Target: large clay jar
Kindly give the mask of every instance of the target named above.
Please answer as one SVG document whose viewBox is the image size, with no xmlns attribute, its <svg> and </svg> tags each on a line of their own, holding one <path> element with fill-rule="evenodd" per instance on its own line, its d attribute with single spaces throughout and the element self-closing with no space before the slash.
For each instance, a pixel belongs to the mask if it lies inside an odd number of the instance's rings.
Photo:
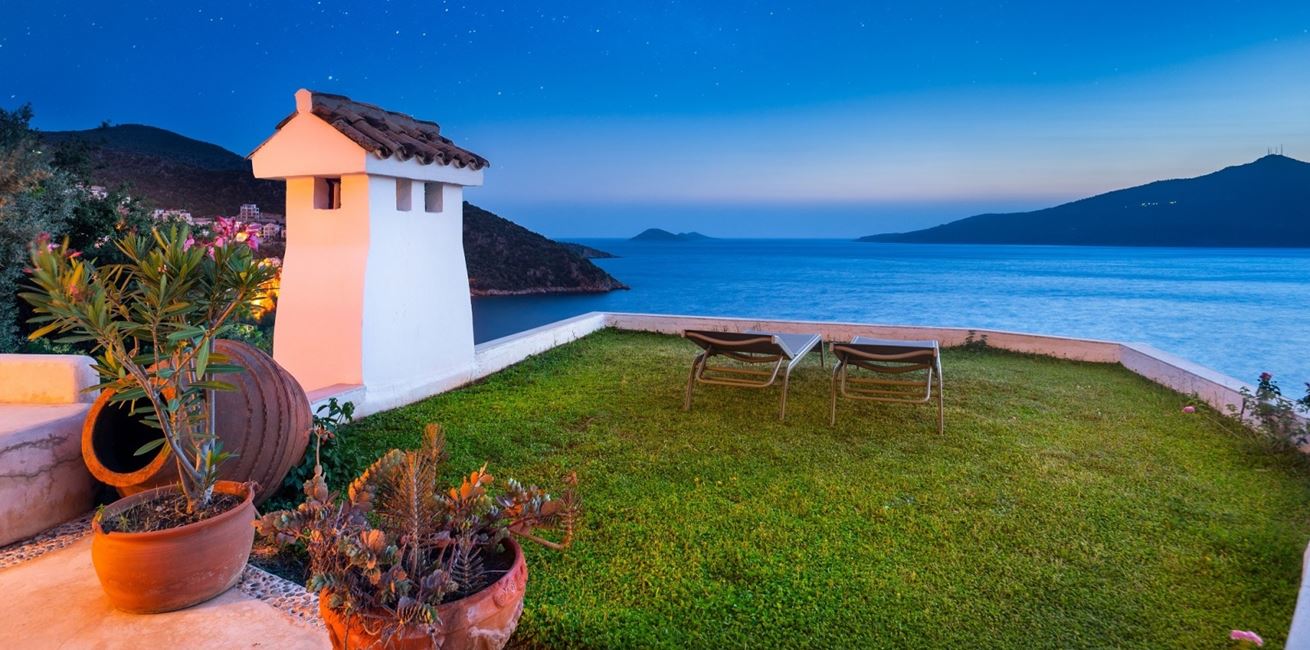
<svg viewBox="0 0 1310 650">
<path fill-rule="evenodd" d="M 301 460 L 308 444 L 312 420 L 306 395 L 294 377 L 260 350 L 241 342 L 218 339 L 214 350 L 229 357 L 229 362 L 245 368 L 243 372 L 220 375 L 217 379 L 235 385 L 236 391 L 215 391 L 216 430 L 225 450 L 236 455 L 220 466 L 220 478 L 238 482 L 253 481 L 256 485 L 255 502 L 259 503 L 276 491 L 289 470 Z M 174 460 L 164 449 L 139 456 L 134 453 L 144 444 L 160 437 L 160 431 L 141 422 L 141 416 L 149 412 L 149 405 L 141 402 L 134 416 L 127 405 L 109 403 L 114 391 L 105 390 L 88 411 L 82 433 L 82 451 L 84 460 L 92 475 L 125 495 L 178 482 Z"/>
<path fill-rule="evenodd" d="M 401 630 L 389 636 L 374 628 L 378 624 L 372 620 L 366 626 L 358 615 L 347 619 L 330 609 L 326 595 L 320 596 L 319 609 L 334 648 L 338 650 L 351 649 L 429 650 L 439 648 L 443 650 L 498 650 L 506 645 L 517 626 L 522 611 L 527 577 L 527 571 L 521 547 L 510 537 L 504 544 L 513 555 L 511 568 L 493 584 L 470 596 L 441 605 L 437 609 L 442 624 L 435 637 L 418 630 Z"/>
<path fill-rule="evenodd" d="M 174 528 L 143 533 L 103 532 L 101 518 L 111 518 L 134 505 L 180 489 L 173 486 L 149 490 L 121 499 L 106 507 L 93 522 L 92 559 L 97 576 L 105 593 L 116 608 L 132 613 L 155 613 L 177 610 L 209 600 L 235 585 L 247 562 L 254 541 L 256 511 L 251 490 L 243 484 L 220 480 L 214 492 L 239 496 L 243 500 L 238 506 L 202 521 Z"/>
</svg>

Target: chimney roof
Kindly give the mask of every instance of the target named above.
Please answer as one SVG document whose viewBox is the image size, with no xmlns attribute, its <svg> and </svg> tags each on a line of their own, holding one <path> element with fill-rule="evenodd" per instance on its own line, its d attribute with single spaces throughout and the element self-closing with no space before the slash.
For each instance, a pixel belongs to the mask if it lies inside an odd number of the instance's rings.
<svg viewBox="0 0 1310 650">
<path fill-rule="evenodd" d="M 359 146 L 380 158 L 394 157 L 403 161 L 416 158 L 422 165 L 435 163 L 478 170 L 489 166 L 489 162 L 481 156 L 457 146 L 449 139 L 441 135 L 439 125 L 434 122 L 416 119 L 409 115 L 387 110 L 375 105 L 355 101 L 345 96 L 311 91 L 302 89 L 296 93 L 298 113 L 308 112 L 322 119 Z"/>
</svg>

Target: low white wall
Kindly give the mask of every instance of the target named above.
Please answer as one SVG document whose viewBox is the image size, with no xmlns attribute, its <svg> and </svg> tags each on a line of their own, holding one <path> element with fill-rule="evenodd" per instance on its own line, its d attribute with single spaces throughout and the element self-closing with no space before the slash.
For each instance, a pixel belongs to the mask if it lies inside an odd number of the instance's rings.
<svg viewBox="0 0 1310 650">
<path fill-rule="evenodd" d="M 99 392 L 88 390 L 99 383 L 99 377 L 93 367 L 94 360 L 84 355 L 62 354 L 0 354 L 0 403 L 43 404 L 60 404 L 89 403 L 94 401 Z"/>
<path fill-rule="evenodd" d="M 964 345 L 971 331 L 976 338 L 986 335 L 989 346 L 1015 351 L 1084 361 L 1113 363 L 1119 360 L 1118 343 L 1086 339 L 1019 333 L 998 330 L 806 321 L 686 316 L 628 313 L 607 313 L 607 323 L 617 329 L 677 334 L 686 329 L 701 329 L 737 332 L 751 329 L 789 333 L 818 333 L 827 341 L 848 341 L 855 336 L 896 339 L 935 339 L 944 347 Z"/>
<path fill-rule="evenodd" d="M 79 355 L 0 354 L 0 546 L 25 538 L 91 509 L 96 485 L 81 459 L 81 435 L 83 420 L 97 392 L 89 389 L 99 383 L 91 358 Z"/>
<path fill-rule="evenodd" d="M 1285 648 L 1291 650 L 1301 650 L 1310 649 L 1310 545 L 1303 554 L 1303 564 L 1301 580 L 1296 603 Z"/>
<path fill-rule="evenodd" d="M 565 344 L 607 327 L 606 313 L 593 312 L 479 344 L 474 347 L 474 362 L 471 367 L 419 381 L 384 385 L 338 384 L 308 391 L 309 399 L 314 410 L 334 397 L 340 402 L 352 401 L 356 405 L 355 416 L 360 417 L 409 404 L 468 384 L 535 355 Z"/>
<path fill-rule="evenodd" d="M 476 378 L 484 377 L 532 356 L 573 341 L 606 327 L 608 323 L 606 313 L 592 312 L 487 342 L 475 346 Z"/>
<path fill-rule="evenodd" d="M 1166 386 L 1184 394 L 1195 395 L 1201 400 L 1224 413 L 1242 407 L 1242 388 L 1253 389 L 1238 380 L 1180 357 L 1145 344 L 1135 343 L 1120 344 L 1120 363 L 1128 369 L 1159 384 Z"/>
</svg>

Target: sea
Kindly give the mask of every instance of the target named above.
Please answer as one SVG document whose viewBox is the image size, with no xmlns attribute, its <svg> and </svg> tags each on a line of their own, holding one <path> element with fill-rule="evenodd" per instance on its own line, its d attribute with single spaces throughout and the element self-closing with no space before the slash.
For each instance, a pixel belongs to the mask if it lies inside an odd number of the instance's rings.
<svg viewBox="0 0 1310 650">
<path fill-rule="evenodd" d="M 1227 249 L 898 244 L 813 239 L 721 240 L 661 243 L 613 239 L 575 239 L 619 257 L 592 260 L 632 289 L 601 294 L 494 297 L 474 299 L 475 336 L 482 342 L 590 311 L 610 311 L 980 328 L 1146 343 L 1251 383 L 1263 372 L 1272 372 L 1287 394 L 1300 396 L 1310 378 L 1310 249 Z"/>
</svg>

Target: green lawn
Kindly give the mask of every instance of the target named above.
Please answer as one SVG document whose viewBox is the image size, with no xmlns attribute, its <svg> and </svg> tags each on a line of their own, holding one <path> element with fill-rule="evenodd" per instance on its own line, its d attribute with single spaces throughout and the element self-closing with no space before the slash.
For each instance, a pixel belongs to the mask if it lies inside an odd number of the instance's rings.
<svg viewBox="0 0 1310 650">
<path fill-rule="evenodd" d="M 683 386 L 694 348 L 678 338 L 606 331 L 524 362 L 473 386 L 362 420 L 344 432 L 342 445 L 360 467 L 390 447 L 417 447 L 424 422 L 444 424 L 452 454 L 450 478 L 488 462 L 494 475 L 553 485 L 566 470 L 577 470 L 586 512 L 577 544 L 565 555 L 529 547 L 529 595 L 514 644 L 526 647 L 1231 647 L 1229 629 L 1255 629 L 1274 647 L 1281 646 L 1294 604 L 1302 552 L 1310 533 L 1310 474 L 1305 459 L 1239 431 L 1209 410 L 1181 413 L 1188 399 L 1116 367 L 988 351 L 945 351 L 947 434 L 938 436 L 930 407 L 842 402 L 837 428 L 827 427 L 827 375 L 814 355 L 794 375 L 787 424 L 776 422 L 776 392 L 704 386 L 691 413 L 680 411 Z"/>
</svg>

